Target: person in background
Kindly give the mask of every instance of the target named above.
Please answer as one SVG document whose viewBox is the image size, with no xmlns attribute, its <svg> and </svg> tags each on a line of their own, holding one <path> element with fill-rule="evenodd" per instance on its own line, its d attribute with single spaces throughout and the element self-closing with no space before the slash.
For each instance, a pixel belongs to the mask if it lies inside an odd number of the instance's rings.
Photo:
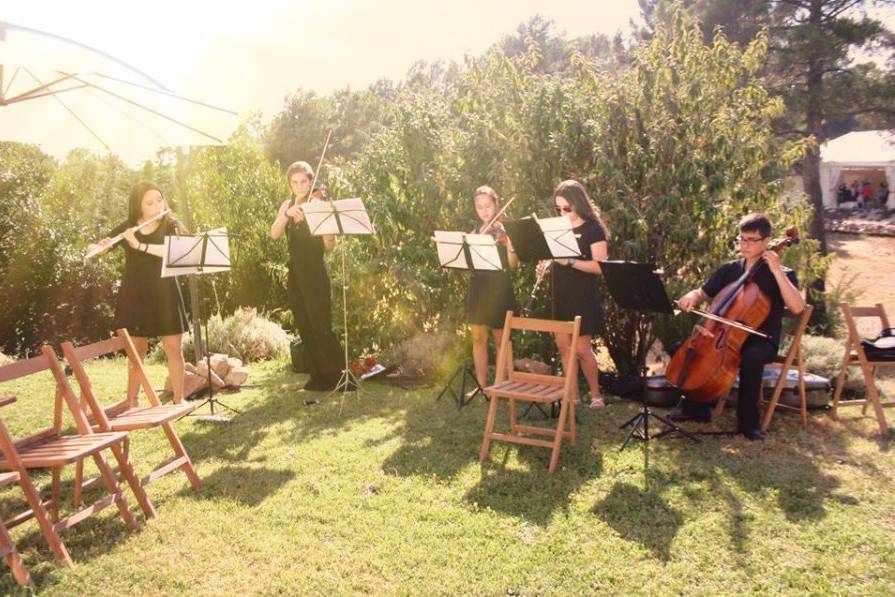
<svg viewBox="0 0 895 597">
<path fill-rule="evenodd" d="M 558 214 L 569 219 L 576 237 L 581 258 L 561 258 L 539 263 L 539 268 L 550 267 L 552 279 L 552 316 L 553 320 L 570 321 L 580 314 L 582 319 L 579 338 L 574 350 L 591 392 L 590 409 L 599 409 L 605 407 L 598 381 L 598 367 L 592 344 L 593 337 L 603 330 L 602 301 L 596 278 L 601 275 L 600 262 L 608 258 L 608 230 L 582 184 L 574 180 L 565 180 L 555 190 L 553 196 L 554 206 Z M 572 339 L 567 335 L 556 335 L 556 343 L 560 353 L 567 353 Z"/>
<path fill-rule="evenodd" d="M 111 238 L 121 233 L 125 242 L 119 244 L 125 252 L 124 274 L 118 294 L 113 328 L 127 328 L 141 360 L 146 356 L 150 338 L 160 337 L 165 354 L 174 401 L 179 404 L 184 398 L 185 364 L 182 349 L 182 335 L 189 327 L 180 287 L 176 277 L 161 277 L 162 260 L 165 236 L 179 234 L 178 222 L 170 215 L 137 230 L 137 226 L 161 214 L 168 206 L 159 186 L 143 181 L 132 188 L 128 201 L 128 217 L 97 244 L 104 246 L 111 243 Z M 128 398 L 135 399 L 139 391 L 139 380 L 132 364 L 128 360 Z"/>
<path fill-rule="evenodd" d="M 496 348 L 499 350 L 507 310 L 515 311 L 516 307 L 511 277 L 507 268 L 518 266 L 518 260 L 502 224 L 498 221 L 488 225 L 501 209 L 501 199 L 490 186 L 480 186 L 474 191 L 472 199 L 476 213 L 481 223 L 474 233 L 491 234 L 496 240 L 503 270 L 494 271 L 472 270 L 470 277 L 466 303 L 466 320 L 472 332 L 472 351 L 476 379 L 480 387 L 486 387 L 489 367 L 488 344 L 489 336 L 493 336 Z"/>
</svg>

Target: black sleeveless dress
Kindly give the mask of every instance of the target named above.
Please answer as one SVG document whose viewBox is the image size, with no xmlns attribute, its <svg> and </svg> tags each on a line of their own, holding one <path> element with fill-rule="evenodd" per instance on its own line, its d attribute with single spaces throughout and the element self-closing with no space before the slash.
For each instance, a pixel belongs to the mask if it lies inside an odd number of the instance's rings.
<svg viewBox="0 0 895 597">
<path fill-rule="evenodd" d="M 498 244 L 498 250 L 503 270 L 497 271 L 489 271 L 475 270 L 471 272 L 466 302 L 466 323 L 476 325 L 485 325 L 492 329 L 503 329 L 507 310 L 516 311 L 516 306 L 509 266 L 506 247 Z"/>
<path fill-rule="evenodd" d="M 344 353 L 332 329 L 331 283 L 324 257 L 325 250 L 322 237 L 311 235 L 306 219 L 296 224 L 290 218 L 287 224 L 286 231 L 289 253 L 287 291 L 287 297 L 296 328 L 309 357 L 308 369 L 310 376 L 308 389 L 330 389 L 337 383 L 345 366 Z"/>
<path fill-rule="evenodd" d="M 162 258 L 131 248 L 125 240 L 118 244 L 125 252 L 125 265 L 124 274 L 118 295 L 114 323 L 115 329 L 126 328 L 133 337 L 154 337 L 183 334 L 189 327 L 180 286 L 176 277 L 161 278 Z M 149 235 L 137 230 L 135 236 L 140 243 L 163 244 L 165 236 L 176 234 L 175 225 L 164 219 L 161 224 Z M 135 224 L 130 222 L 124 222 L 108 234 L 114 237 Z"/>
<path fill-rule="evenodd" d="M 598 276 L 556 263 L 551 267 L 552 287 L 552 319 L 562 321 L 571 321 L 578 315 L 582 316 L 580 335 L 597 335 L 603 330 L 603 315 L 602 300 L 597 284 Z M 587 219 L 583 224 L 573 229 L 573 233 L 578 235 L 577 241 L 583 259 L 592 260 L 591 244 L 606 240 L 605 232 L 598 222 Z"/>
</svg>

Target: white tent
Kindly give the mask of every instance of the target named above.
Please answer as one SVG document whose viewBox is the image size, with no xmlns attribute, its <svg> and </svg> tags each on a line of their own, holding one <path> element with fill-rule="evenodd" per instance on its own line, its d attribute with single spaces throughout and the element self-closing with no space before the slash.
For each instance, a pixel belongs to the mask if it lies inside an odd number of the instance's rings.
<svg viewBox="0 0 895 597">
<path fill-rule="evenodd" d="M 887 131 L 876 130 L 849 133 L 828 141 L 821 146 L 820 151 L 821 157 L 820 174 L 824 206 L 837 207 L 837 187 L 842 182 L 848 184 L 849 180 L 857 179 L 861 181 L 868 179 L 877 187 L 879 182 L 886 180 L 889 187 L 895 178 L 895 135 Z"/>
</svg>

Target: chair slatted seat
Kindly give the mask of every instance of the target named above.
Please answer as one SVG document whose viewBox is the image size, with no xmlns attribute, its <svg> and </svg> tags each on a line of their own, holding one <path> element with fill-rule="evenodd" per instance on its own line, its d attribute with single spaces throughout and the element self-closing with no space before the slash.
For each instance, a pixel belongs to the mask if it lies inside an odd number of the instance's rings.
<svg viewBox="0 0 895 597">
<path fill-rule="evenodd" d="M 91 424 L 100 432 L 129 432 L 146 429 L 162 428 L 174 452 L 174 460 L 158 467 L 140 480 L 141 485 L 146 485 L 171 472 L 183 470 L 194 490 L 201 489 L 201 483 L 191 460 L 174 428 L 172 423 L 193 412 L 199 404 L 184 401 L 168 404 L 162 404 L 151 384 L 144 366 L 126 329 L 118 329 L 114 338 L 78 347 L 69 342 L 62 343 L 62 351 L 80 386 L 82 401 L 88 405 L 95 404 L 97 408 L 91 408 Z M 142 389 L 148 401 L 148 405 L 139 405 L 138 396 L 130 397 L 104 407 L 96 394 L 83 366 L 87 360 L 115 353 L 124 350 L 128 365 L 139 380 Z M 95 483 L 96 479 L 84 480 L 81 468 L 76 470 L 75 499 L 79 499 L 81 489 Z"/>
<path fill-rule="evenodd" d="M 480 455 L 481 462 L 488 458 L 492 440 L 548 448 L 552 451 L 548 469 L 551 474 L 557 466 L 562 440 L 567 438 L 574 447 L 576 437 L 575 420 L 575 411 L 577 399 L 577 360 L 574 351 L 580 328 L 580 316 L 571 322 L 515 317 L 511 311 L 507 311 L 501 344 L 498 351 L 496 381 L 484 390 L 490 399 Z M 563 376 L 534 374 L 515 370 L 513 361 L 512 330 L 518 330 L 571 335 L 570 353 L 563 357 Z M 524 425 L 517 422 L 516 402 L 553 403 L 560 402 L 560 410 L 555 428 Z M 499 399 L 507 399 L 509 403 L 509 432 L 494 431 Z"/>
<path fill-rule="evenodd" d="M 107 450 L 111 452 L 123 476 L 133 491 L 146 519 L 155 515 L 154 507 L 134 474 L 125 454 L 126 432 L 97 433 L 93 431 L 54 351 L 48 346 L 42 346 L 41 355 L 0 367 L 0 383 L 18 379 L 49 370 L 55 381 L 55 391 L 52 426 L 17 440 L 10 435 L 4 422 L 0 418 L 0 468 L 9 471 L 4 477 L 4 483 L 19 482 L 30 508 L 5 522 L 5 527 L 12 527 L 34 518 L 59 563 L 71 566 L 72 560 L 59 535 L 60 531 L 66 530 L 107 507 L 114 504 L 127 527 L 134 529 L 140 527 L 125 499 L 122 489 L 105 456 Z M 92 458 L 97 467 L 106 490 L 104 497 L 64 518 L 59 518 L 62 467 L 69 464 L 82 464 L 86 458 Z M 29 476 L 28 470 L 50 468 L 52 477 L 51 498 L 43 501 Z M 63 408 L 67 409 L 75 423 L 77 434 L 63 434 Z M 0 401 L 0 406 L 10 404 L 14 399 L 8 398 Z"/>
</svg>

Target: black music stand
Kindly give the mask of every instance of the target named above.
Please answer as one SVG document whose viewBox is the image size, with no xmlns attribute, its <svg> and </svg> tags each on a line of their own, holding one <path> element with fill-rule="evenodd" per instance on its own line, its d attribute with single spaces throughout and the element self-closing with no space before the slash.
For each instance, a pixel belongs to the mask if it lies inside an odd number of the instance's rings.
<svg viewBox="0 0 895 597">
<path fill-rule="evenodd" d="M 221 228 L 194 235 L 165 236 L 161 277 L 167 277 L 188 274 L 205 274 L 229 271 L 231 267 L 228 235 L 226 229 Z M 225 404 L 216 398 L 214 394 L 210 356 L 208 326 L 208 315 L 200 313 L 200 320 L 204 319 L 206 346 L 205 354 L 207 370 L 208 397 L 198 408 L 208 403 L 211 415 L 200 417 L 204 420 L 216 422 L 229 422 L 228 418 L 215 413 L 215 404 L 239 415 L 239 411 Z M 198 299 L 196 303 L 203 304 Z"/>
<path fill-rule="evenodd" d="M 490 234 L 468 234 L 456 231 L 435 231 L 434 238 L 440 266 L 446 269 L 456 269 L 470 271 L 500 271 L 504 268 L 495 240 Z M 450 393 L 459 409 L 470 403 L 479 395 L 488 400 L 487 396 L 471 370 L 467 361 L 458 367 L 436 399 L 438 402 L 445 394 Z M 459 393 L 453 390 L 459 377 Z M 469 393 L 466 389 L 467 380 L 471 381 Z"/>
<path fill-rule="evenodd" d="M 674 309 L 661 280 L 656 272 L 653 264 L 619 261 L 601 261 L 600 267 L 609 293 L 620 308 L 639 312 L 643 318 L 652 319 L 656 313 L 674 314 Z M 643 394 L 640 412 L 620 426 L 620 430 L 630 426 L 630 431 L 620 449 L 624 449 L 633 437 L 645 441 L 677 432 L 696 442 L 700 442 L 699 438 L 682 429 L 667 418 L 652 412 Z M 650 435 L 649 422 L 651 417 L 666 427 L 655 435 Z M 643 392 L 647 391 L 644 384 Z"/>
</svg>

